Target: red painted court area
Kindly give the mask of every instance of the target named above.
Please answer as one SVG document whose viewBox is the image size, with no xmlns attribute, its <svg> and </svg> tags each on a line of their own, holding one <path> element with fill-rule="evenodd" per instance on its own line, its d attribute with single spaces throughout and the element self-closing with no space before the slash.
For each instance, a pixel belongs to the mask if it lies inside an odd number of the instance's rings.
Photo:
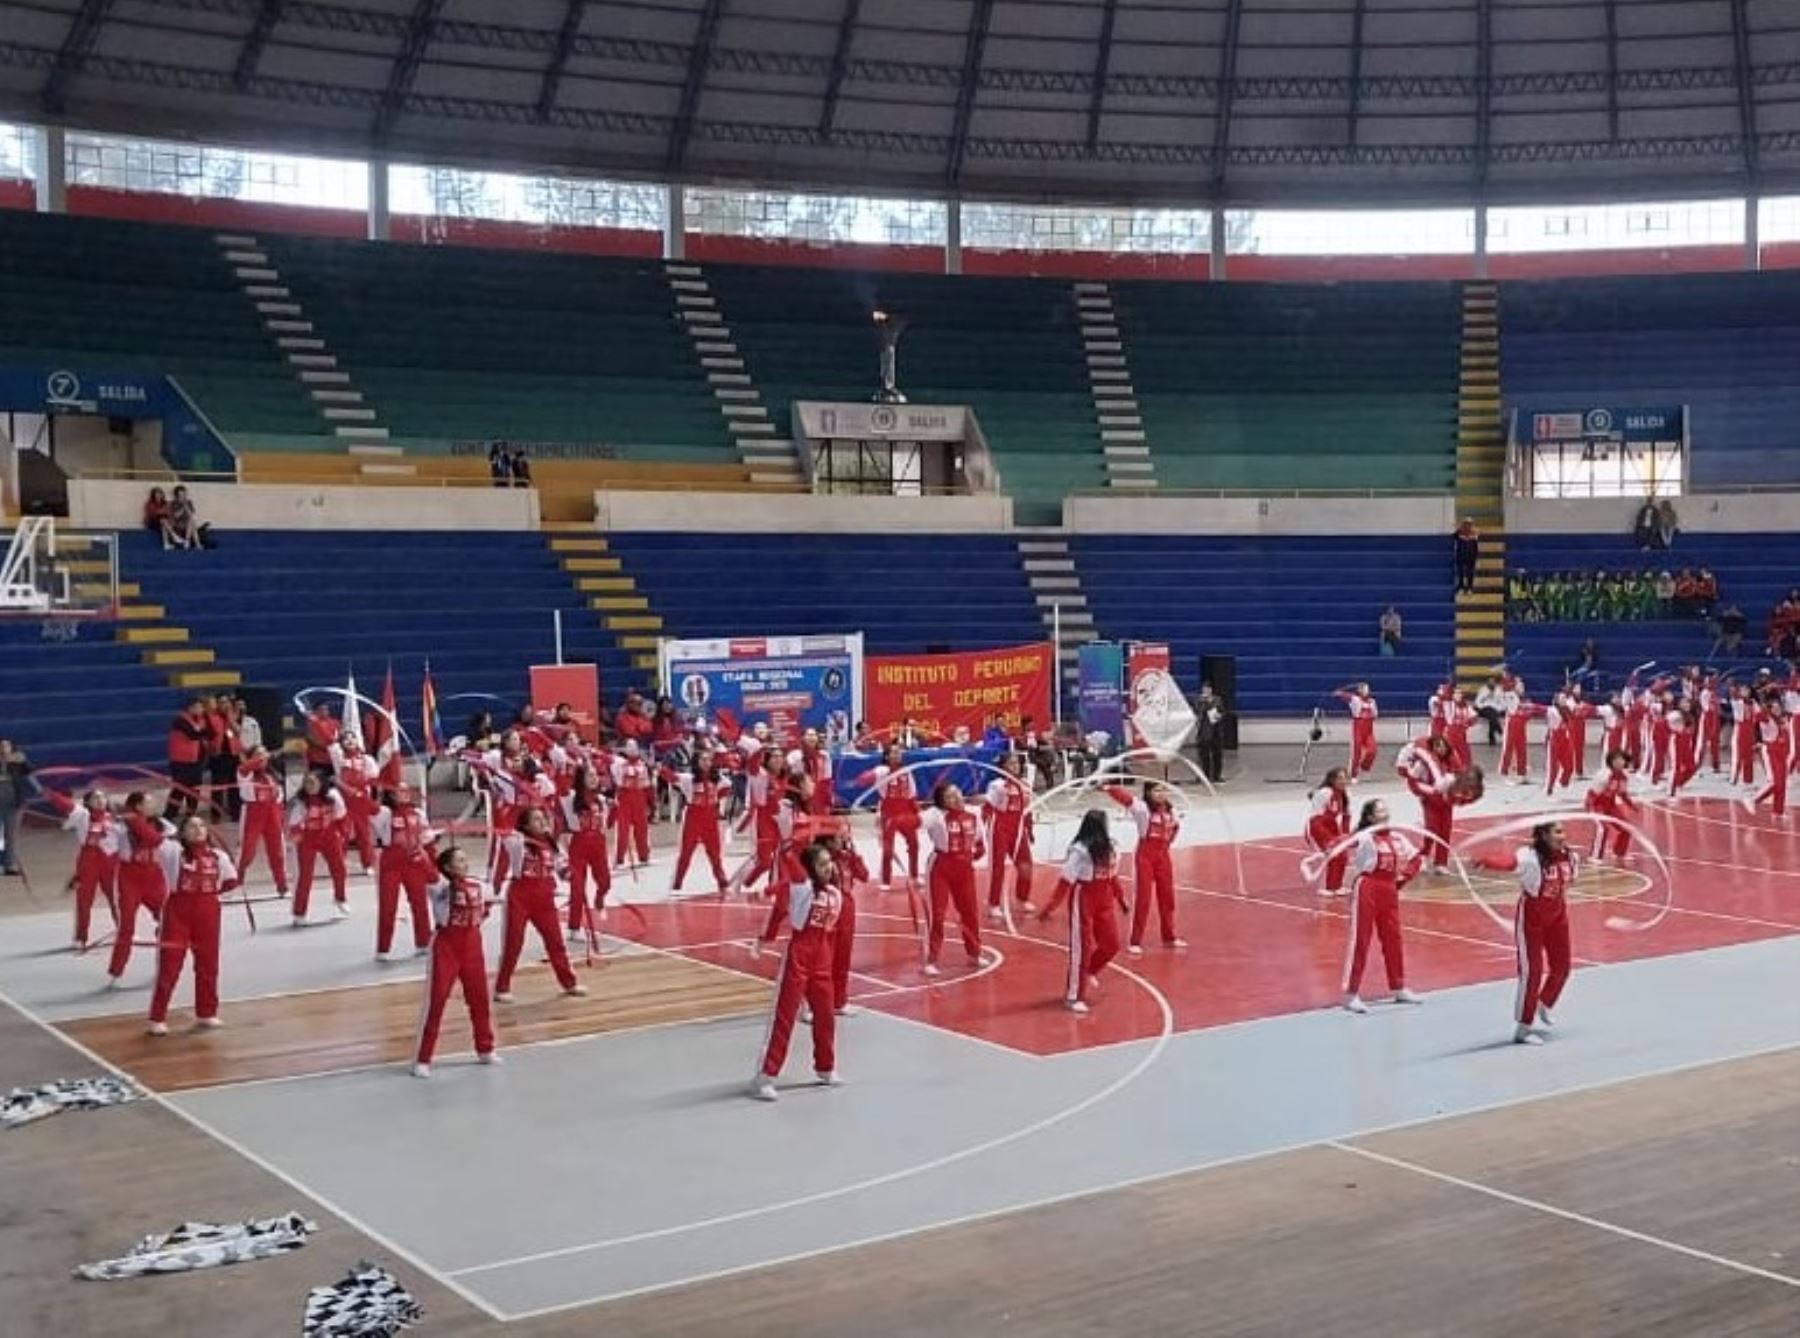
<svg viewBox="0 0 1800 1338">
<path fill-rule="evenodd" d="M 1305 847 L 1298 838 L 1243 842 L 1241 894 L 1237 859 L 1229 845 L 1199 846 L 1176 851 L 1178 931 L 1189 947 L 1163 950 L 1152 918 L 1143 957 L 1120 956 L 1089 1016 L 1077 1017 L 1061 1007 L 1068 962 L 1060 922 L 1019 921 L 1013 933 L 984 922 L 982 966 L 967 966 L 952 918 L 938 979 L 922 974 L 919 940 L 904 891 L 862 890 L 852 992 L 857 1004 L 1024 1052 L 1048 1055 L 1157 1036 L 1164 1028 L 1164 1000 L 1179 1032 L 1330 1007 L 1339 1002 L 1349 918 L 1347 901 L 1321 899 L 1306 885 L 1298 866 Z M 1665 888 L 1655 862 L 1641 853 L 1627 870 L 1589 867 L 1578 882 L 1571 909 L 1578 972 L 1584 967 L 1699 950 L 1800 933 L 1800 824 L 1783 826 L 1720 799 L 1690 799 L 1673 808 L 1648 808 L 1636 823 L 1660 848 L 1673 874 L 1672 911 L 1642 933 L 1607 927 L 1609 917 L 1648 922 L 1662 903 Z M 1513 977 L 1512 937 L 1472 903 L 1460 878 L 1425 876 L 1408 888 L 1403 910 L 1408 984 L 1423 992 Z M 611 929 L 655 946 L 731 969 L 773 977 L 778 956 L 752 957 L 745 945 L 767 916 L 766 904 L 701 900 L 645 907 Z M 1515 884 L 1491 874 L 1477 886 L 1509 924 Z M 1372 957 L 1364 991 L 1377 998 L 1385 981 L 1377 958 Z M 1040 865 L 1035 882 L 1040 900 L 1054 886 L 1055 870 Z"/>
</svg>

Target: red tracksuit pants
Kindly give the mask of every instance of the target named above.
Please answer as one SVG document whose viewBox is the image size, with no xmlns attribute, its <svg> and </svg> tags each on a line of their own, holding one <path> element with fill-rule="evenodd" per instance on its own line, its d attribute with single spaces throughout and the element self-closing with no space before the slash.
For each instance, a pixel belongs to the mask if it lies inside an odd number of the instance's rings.
<svg viewBox="0 0 1800 1338">
<path fill-rule="evenodd" d="M 1557 731 L 1547 740 L 1546 757 L 1546 793 L 1552 793 L 1559 788 L 1566 787 L 1571 783 L 1575 769 L 1574 744 L 1572 738 L 1564 731 Z"/>
<path fill-rule="evenodd" d="M 429 865 L 423 857 L 412 856 L 392 846 L 381 851 L 377 880 L 378 906 L 376 952 L 385 954 L 391 950 L 396 924 L 399 898 L 402 890 L 406 893 L 416 948 L 423 949 L 430 944 L 432 930 L 430 909 L 426 891 L 430 873 Z"/>
<path fill-rule="evenodd" d="M 1569 977 L 1571 966 L 1570 928 L 1566 903 L 1563 899 L 1521 896 L 1515 914 L 1515 935 L 1518 971 L 1518 991 L 1515 1003 L 1515 1019 L 1521 1025 L 1532 1025 L 1540 1008 L 1554 1008 Z"/>
<path fill-rule="evenodd" d="M 855 900 L 845 891 L 841 913 L 833 933 L 832 989 L 835 1008 L 840 1011 L 849 1004 L 849 979 L 853 954 L 856 920 Z"/>
<path fill-rule="evenodd" d="M 1525 717 L 1516 714 L 1508 717 L 1505 728 L 1500 772 L 1502 776 L 1513 775 L 1523 777 L 1528 774 L 1526 727 Z"/>
<path fill-rule="evenodd" d="M 440 927 L 432 940 L 426 983 L 426 997 L 416 1056 L 417 1063 L 431 1063 L 449 996 L 460 981 L 471 1023 L 476 1054 L 490 1054 L 495 1048 L 481 928 L 477 925 Z"/>
<path fill-rule="evenodd" d="M 946 918 L 950 904 L 954 902 L 961 929 L 962 941 L 971 964 L 977 964 L 980 957 L 980 934 L 975 871 L 970 858 L 939 855 L 932 860 L 929 874 L 930 920 L 928 962 L 936 963 L 941 953 L 946 931 Z"/>
<path fill-rule="evenodd" d="M 375 868 L 376 853 L 371 822 L 371 813 L 363 807 L 364 801 L 351 801 L 346 817 L 341 825 L 344 849 L 353 849 L 359 854 L 361 870 L 367 874 Z"/>
<path fill-rule="evenodd" d="M 639 789 L 620 789 L 615 816 L 617 835 L 614 863 L 621 866 L 626 863 L 629 851 L 635 846 L 635 863 L 648 863 L 650 857 L 649 834 L 649 798 L 647 792 Z"/>
<path fill-rule="evenodd" d="M 882 813 L 880 822 L 881 830 L 881 882 L 884 887 L 890 886 L 897 843 L 905 843 L 908 875 L 916 881 L 919 870 L 919 818 L 916 811 L 909 809 L 898 814 Z"/>
<path fill-rule="evenodd" d="M 241 876 L 247 876 L 259 846 L 264 850 L 279 894 L 287 895 L 288 876 L 279 806 L 273 802 L 250 802 L 242 808 L 240 846 L 237 863 Z"/>
<path fill-rule="evenodd" d="M 596 919 L 611 888 L 611 874 L 606 852 L 605 833 L 598 831 L 578 831 L 572 836 L 568 852 L 570 875 L 570 894 L 568 923 L 571 930 L 583 931 Z M 587 886 L 591 876 L 594 888 L 592 900 L 588 898 Z"/>
<path fill-rule="evenodd" d="M 1570 726 L 1570 753 L 1573 770 L 1575 777 L 1586 778 L 1586 767 L 1587 734 L 1586 717 L 1575 719 Z"/>
<path fill-rule="evenodd" d="M 1352 778 L 1364 773 L 1373 771 L 1378 752 L 1373 721 L 1365 723 L 1353 722 L 1348 766 Z"/>
<path fill-rule="evenodd" d="M 1322 854 L 1331 850 L 1343 841 L 1344 834 L 1328 817 L 1309 819 L 1308 834 L 1310 842 L 1316 850 Z M 1343 879 L 1349 855 L 1347 846 L 1327 862 L 1324 873 L 1323 891 L 1336 894 L 1342 890 Z"/>
<path fill-rule="evenodd" d="M 1786 739 L 1777 739 L 1777 741 L 1766 746 L 1766 761 L 1770 776 L 1769 784 L 1758 794 L 1754 802 L 1759 805 L 1766 800 L 1772 801 L 1772 812 L 1777 817 L 1785 816 L 1790 764 L 1789 748 Z"/>
<path fill-rule="evenodd" d="M 1174 887 L 1171 856 L 1167 845 L 1139 845 L 1134 856 L 1134 893 L 1131 922 L 1130 943 L 1135 947 L 1142 945 L 1149 919 L 1152 899 L 1155 903 L 1162 941 L 1166 946 L 1176 941 Z"/>
<path fill-rule="evenodd" d="M 137 914 L 140 906 L 147 908 L 155 918 L 152 925 L 160 921 L 167 899 L 167 890 L 162 870 L 154 865 L 122 863 L 117 871 L 118 913 L 117 927 L 107 974 L 116 977 L 121 977 L 130 959 L 136 932 Z"/>
<path fill-rule="evenodd" d="M 1349 945 L 1344 980 L 1345 993 L 1359 993 L 1372 936 L 1379 935 L 1389 988 L 1397 991 L 1405 985 L 1404 957 L 1398 888 L 1392 880 L 1366 875 L 1359 880 L 1351 908 Z"/>
<path fill-rule="evenodd" d="M 333 832 L 322 835 L 301 834 L 297 847 L 298 872 L 291 913 L 298 918 L 304 918 L 307 913 L 315 865 L 322 858 L 331 878 L 336 903 L 343 904 L 347 902 L 345 848 L 340 834 Z"/>
<path fill-rule="evenodd" d="M 1624 827 L 1609 823 L 1597 823 L 1591 856 L 1596 859 L 1602 858 L 1609 853 L 1621 861 L 1629 852 L 1631 839 L 1630 834 Z M 1611 802 L 1591 802 L 1584 806 L 1591 812 L 1607 817 L 1618 818 L 1623 817 Z"/>
<path fill-rule="evenodd" d="M 835 933 L 809 925 L 790 936 L 776 979 L 776 994 L 761 1065 L 761 1073 L 771 1079 L 779 1075 L 785 1063 L 793 1031 L 803 1001 L 811 1010 L 815 1072 L 826 1073 L 835 1070 L 835 1004 L 833 980 L 835 961 Z"/>
<path fill-rule="evenodd" d="M 540 937 L 558 982 L 566 991 L 578 982 L 567 952 L 562 930 L 556 915 L 554 884 L 513 880 L 506 897 L 502 956 L 495 981 L 495 993 L 509 993 L 513 975 L 523 950 L 527 926 L 534 928 Z"/>
<path fill-rule="evenodd" d="M 118 867 L 118 858 L 98 848 L 83 846 L 78 852 L 75 870 L 75 918 L 74 941 L 85 946 L 89 939 L 93 906 L 98 892 L 103 894 L 116 926 L 119 922 L 119 910 L 115 897 L 115 886 Z M 120 932 L 128 934 L 128 929 Z"/>
<path fill-rule="evenodd" d="M 1674 760 L 1671 781 L 1671 795 L 1676 794 L 1696 777 L 1699 770 L 1699 758 L 1697 741 L 1690 731 L 1677 737 L 1673 749 Z"/>
<path fill-rule="evenodd" d="M 1733 782 L 1740 784 L 1752 784 L 1755 778 L 1756 733 L 1753 725 L 1750 729 L 1738 728 L 1735 738 Z"/>
<path fill-rule="evenodd" d="M 1114 884 L 1110 880 L 1084 883 L 1070 899 L 1069 972 L 1064 999 L 1087 1002 L 1095 978 L 1117 955 L 1121 945 L 1116 910 L 1117 897 Z"/>
<path fill-rule="evenodd" d="M 1421 796 L 1422 825 L 1435 839 L 1428 843 L 1430 847 L 1428 854 L 1433 867 L 1442 869 L 1448 864 L 1453 825 L 1453 804 L 1447 797 L 1439 795 Z"/>
<path fill-rule="evenodd" d="M 217 1017 L 219 1009 L 218 985 L 221 911 L 218 895 L 170 895 L 164 907 L 158 957 L 158 972 L 149 1013 L 151 1022 L 163 1022 L 189 952 L 194 960 L 194 1009 L 197 1020 Z"/>
<path fill-rule="evenodd" d="M 1031 895 L 1033 868 L 1031 846 L 1021 835 L 1022 815 L 1008 813 L 996 817 L 990 839 L 990 872 L 988 892 L 988 906 L 998 907 L 1003 899 L 1006 875 L 1009 866 L 1016 868 L 1015 897 L 1018 902 L 1028 903 Z"/>
<path fill-rule="evenodd" d="M 1711 770 L 1715 773 L 1721 772 L 1722 719 L 1716 714 L 1703 714 L 1701 726 L 1701 750 Z"/>
<path fill-rule="evenodd" d="M 728 880 L 722 865 L 720 829 L 717 812 L 712 808 L 702 809 L 691 806 L 684 812 L 679 851 L 671 890 L 679 891 L 690 863 L 696 851 L 704 851 L 711 868 L 718 888 L 722 893 Z"/>
</svg>

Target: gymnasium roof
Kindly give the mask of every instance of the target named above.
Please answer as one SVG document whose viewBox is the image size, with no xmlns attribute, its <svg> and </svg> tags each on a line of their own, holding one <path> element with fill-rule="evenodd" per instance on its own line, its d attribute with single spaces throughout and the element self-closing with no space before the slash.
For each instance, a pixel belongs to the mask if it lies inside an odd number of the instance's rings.
<svg viewBox="0 0 1800 1338">
<path fill-rule="evenodd" d="M 467 164 L 534 166 L 616 176 L 857 188 L 875 193 L 1247 204 L 1394 204 L 1661 197 L 1800 188 L 1800 0 L 0 0 L 0 116 L 117 131 Z"/>
</svg>

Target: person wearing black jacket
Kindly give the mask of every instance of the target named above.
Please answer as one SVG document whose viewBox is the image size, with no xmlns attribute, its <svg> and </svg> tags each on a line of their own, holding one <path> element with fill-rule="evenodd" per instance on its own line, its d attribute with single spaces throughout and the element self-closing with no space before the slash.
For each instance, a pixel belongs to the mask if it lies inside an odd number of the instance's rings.
<svg viewBox="0 0 1800 1338">
<path fill-rule="evenodd" d="M 32 768 L 24 752 L 16 748 L 10 740 L 0 738 L 0 843 L 0 874 L 7 876 L 23 876 L 19 858 L 19 839 L 25 805 L 40 793 L 40 787 L 32 775 Z"/>
<path fill-rule="evenodd" d="M 1196 747 L 1201 770 L 1208 780 L 1217 783 L 1222 780 L 1224 747 L 1227 725 L 1227 715 L 1223 701 L 1216 695 L 1211 683 L 1204 683 L 1194 704 L 1196 720 Z"/>
</svg>

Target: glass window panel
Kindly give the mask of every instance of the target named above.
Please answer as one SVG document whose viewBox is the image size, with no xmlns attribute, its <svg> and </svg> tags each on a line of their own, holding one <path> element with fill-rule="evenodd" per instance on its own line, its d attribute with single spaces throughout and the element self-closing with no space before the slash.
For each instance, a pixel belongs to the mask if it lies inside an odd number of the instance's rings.
<svg viewBox="0 0 1800 1338">
<path fill-rule="evenodd" d="M 1179 254 L 1207 253 L 1210 249 L 1210 212 L 1199 210 L 1109 208 L 1089 205 L 1046 205 L 967 202 L 962 206 L 962 240 L 965 247 L 988 250 L 1059 250 Z"/>
<path fill-rule="evenodd" d="M 367 168 L 361 161 L 319 158 L 213 145 L 186 145 L 71 132 L 66 139 L 69 184 L 131 191 L 233 199 L 273 204 L 362 210 L 367 208 Z"/>
<path fill-rule="evenodd" d="M 685 191 L 684 208 L 687 230 L 697 233 L 811 242 L 942 246 L 947 239 L 948 209 L 939 201 L 786 192 L 690 188 Z"/>
<path fill-rule="evenodd" d="M 37 178 L 36 161 L 36 133 L 33 127 L 21 124 L 0 122 L 0 179 L 33 181 Z"/>
<path fill-rule="evenodd" d="M 663 186 L 648 183 L 516 174 L 433 166 L 395 165 L 389 171 L 390 208 L 393 213 L 451 218 L 473 218 L 541 225 L 661 231 L 666 222 L 666 196 Z"/>
<path fill-rule="evenodd" d="M 1472 254 L 1474 246 L 1474 212 L 1471 208 L 1440 210 L 1277 210 L 1227 211 L 1227 253 L 1232 254 L 1299 255 L 1391 255 Z"/>
<path fill-rule="evenodd" d="M 1747 206 L 1742 198 L 1700 201 L 1493 208 L 1489 216 L 1489 250 L 1499 253 L 1743 244 Z"/>
</svg>

